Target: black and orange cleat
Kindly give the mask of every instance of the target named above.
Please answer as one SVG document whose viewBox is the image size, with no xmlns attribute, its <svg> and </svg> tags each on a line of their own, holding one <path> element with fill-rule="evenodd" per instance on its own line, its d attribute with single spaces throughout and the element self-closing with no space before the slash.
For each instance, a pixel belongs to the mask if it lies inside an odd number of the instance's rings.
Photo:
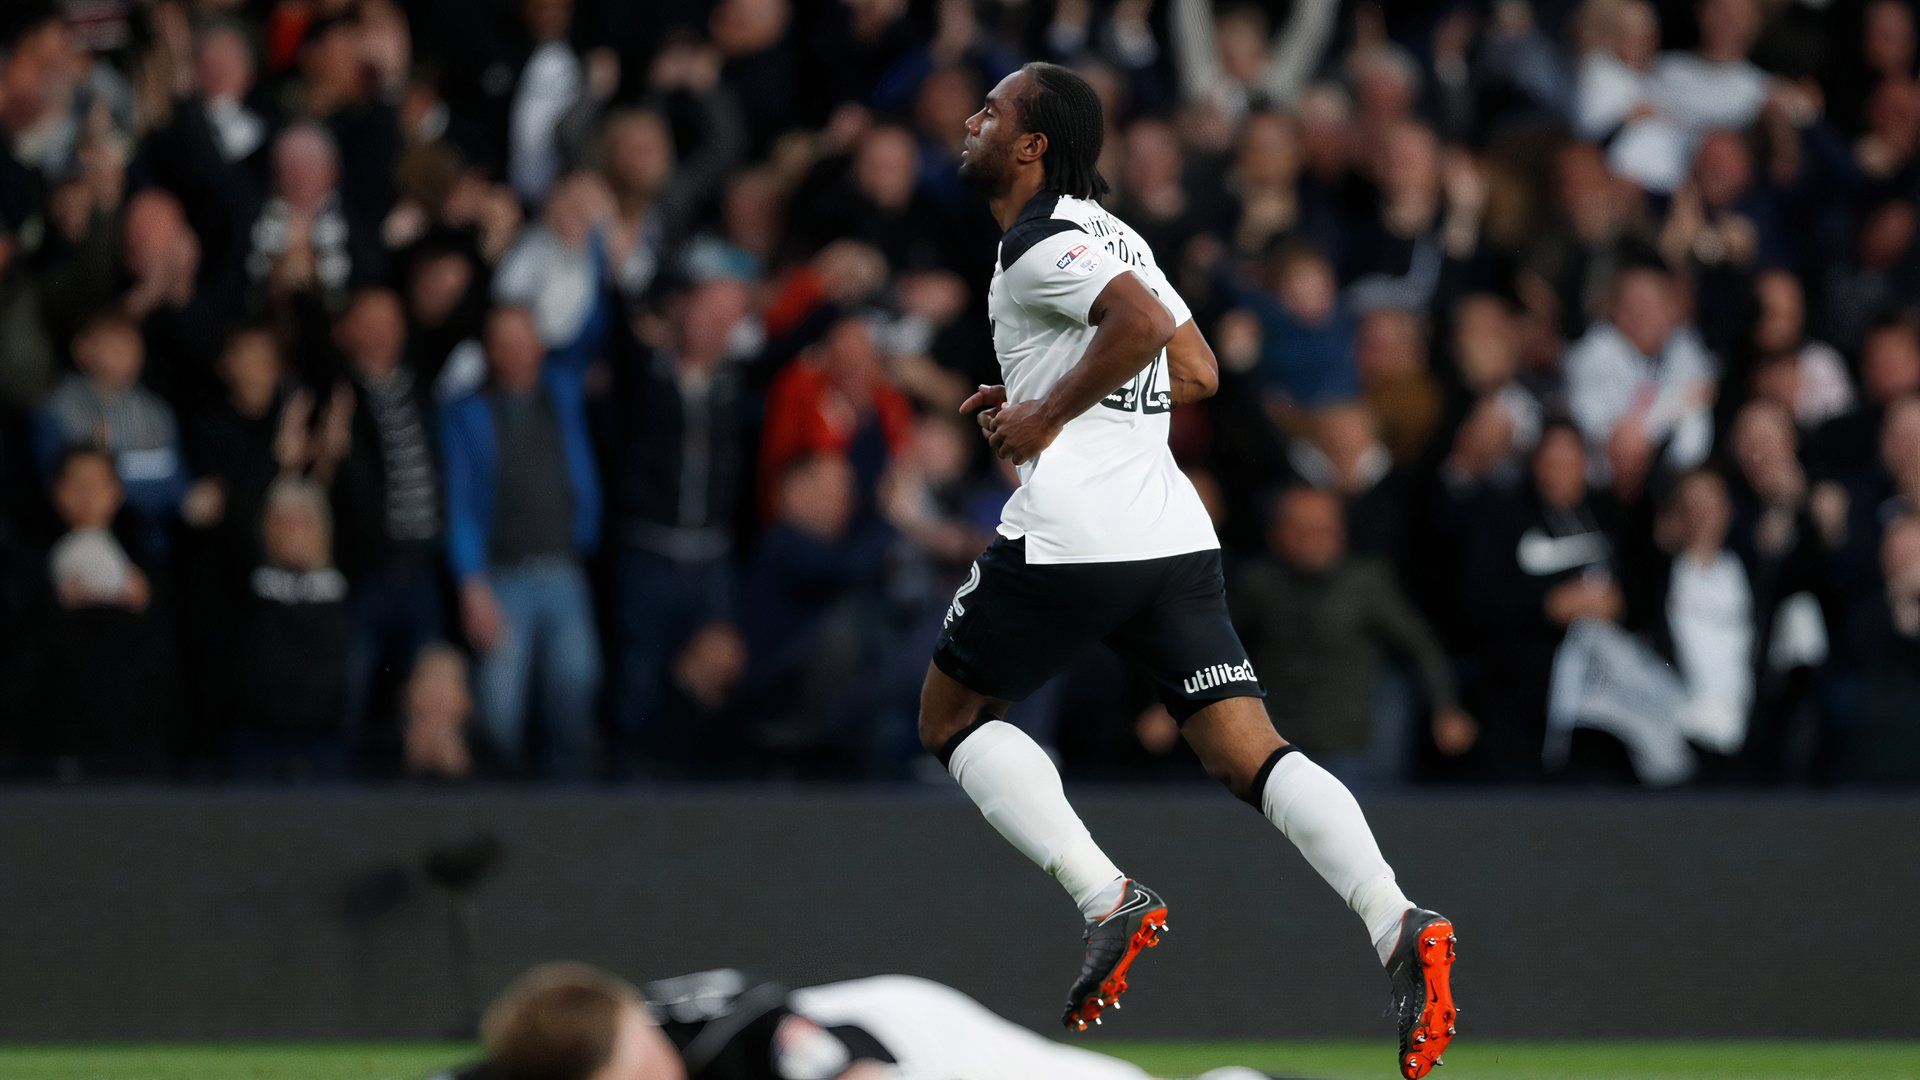
<svg viewBox="0 0 1920 1080">
<path fill-rule="evenodd" d="M 1434 912 L 1414 907 L 1403 916 L 1400 936 L 1387 965 L 1392 987 L 1392 1005 L 1399 1030 L 1399 1068 L 1405 1080 L 1419 1080 L 1444 1063 L 1442 1057 L 1454 1036 L 1457 1011 L 1450 985 L 1450 970 L 1456 955 L 1456 935 L 1451 921 Z"/>
<path fill-rule="evenodd" d="M 1128 987 L 1127 972 L 1142 950 L 1157 946 L 1167 927 L 1167 905 L 1155 891 L 1129 878 L 1122 887 L 1121 898 L 1113 910 L 1087 926 L 1082 970 L 1070 992 L 1062 1023 L 1070 1030 L 1083 1031 L 1100 1023 L 1103 1010 L 1120 1008 L 1118 1000 Z"/>
</svg>

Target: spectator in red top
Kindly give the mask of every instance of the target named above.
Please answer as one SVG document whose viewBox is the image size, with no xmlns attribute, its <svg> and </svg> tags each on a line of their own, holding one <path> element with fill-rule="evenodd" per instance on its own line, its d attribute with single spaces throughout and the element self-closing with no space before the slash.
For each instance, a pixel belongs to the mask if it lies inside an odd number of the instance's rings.
<svg viewBox="0 0 1920 1080">
<path fill-rule="evenodd" d="M 889 381 L 866 318 L 850 314 L 832 321 L 822 338 L 777 376 L 769 391 L 760 462 L 762 516 L 770 520 L 776 507 L 778 478 L 793 459 L 811 455 L 845 456 L 852 464 L 858 480 L 862 506 L 870 506 L 872 494 L 886 465 L 911 436 L 912 412 L 908 397 Z"/>
</svg>

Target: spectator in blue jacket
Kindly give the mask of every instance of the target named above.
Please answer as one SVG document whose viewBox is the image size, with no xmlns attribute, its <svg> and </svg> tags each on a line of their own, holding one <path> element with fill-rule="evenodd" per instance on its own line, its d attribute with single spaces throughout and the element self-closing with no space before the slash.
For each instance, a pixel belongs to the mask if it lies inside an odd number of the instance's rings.
<svg viewBox="0 0 1920 1080">
<path fill-rule="evenodd" d="M 1273 293 L 1247 288 L 1227 277 L 1221 279 L 1230 300 L 1258 320 L 1261 348 L 1256 374 L 1270 400 L 1297 408 L 1310 409 L 1357 399 L 1361 390 L 1354 358 L 1356 320 L 1342 304 L 1332 263 L 1322 254 L 1309 247 L 1292 246 L 1278 256 L 1273 272 Z"/>
<path fill-rule="evenodd" d="M 135 324 L 124 315 L 108 311 L 90 319 L 73 339 L 73 356 L 79 371 L 64 379 L 37 415 L 33 432 L 35 456 L 42 475 L 50 483 L 67 450 L 88 445 L 104 449 L 112 458 L 136 525 L 136 543 L 143 556 L 163 560 L 169 552 L 171 527 L 178 516 L 190 486 L 175 411 L 164 399 L 139 384 L 146 348 Z"/>
<path fill-rule="evenodd" d="M 584 376 L 604 336 L 608 318 L 604 286 L 604 249 L 597 239 L 593 245 L 596 283 L 589 316 L 575 340 L 550 352 L 543 349 L 532 312 L 524 307 L 498 307 L 489 315 L 484 332 L 489 377 L 482 386 L 441 406 L 439 428 L 444 461 L 449 559 L 460 589 L 460 608 L 466 636 L 476 652 L 481 729 L 505 769 L 518 772 L 524 762 L 530 703 L 537 693 L 547 758 L 544 775 L 574 780 L 587 778 L 592 766 L 592 731 L 602 668 L 584 560 L 598 544 L 602 509 L 599 482 L 586 419 Z"/>
</svg>

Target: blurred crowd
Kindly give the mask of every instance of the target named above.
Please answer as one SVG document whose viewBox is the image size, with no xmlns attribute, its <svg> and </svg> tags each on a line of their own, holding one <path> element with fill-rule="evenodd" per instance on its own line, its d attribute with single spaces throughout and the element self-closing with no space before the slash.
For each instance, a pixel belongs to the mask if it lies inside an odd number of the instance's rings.
<svg viewBox="0 0 1920 1080">
<path fill-rule="evenodd" d="M 1281 731 L 1354 782 L 1902 783 L 1920 779 L 1920 37 L 1909 0 L 1267 0 L 9 0 L 0 11 L 0 772 L 35 778 L 374 779 L 913 776 L 916 694 L 947 598 L 989 540 L 1013 480 L 955 406 L 997 373 L 984 303 L 999 231 L 955 173 L 965 123 L 993 83 L 1030 58 L 1073 65 L 1104 98 L 1109 206 L 1148 238 L 1223 361 L 1220 395 L 1174 414 L 1174 450 L 1216 516 L 1235 613 Z M 1079 776 L 1193 776 L 1171 720 L 1121 664 L 1097 649 L 1012 714 Z"/>
</svg>

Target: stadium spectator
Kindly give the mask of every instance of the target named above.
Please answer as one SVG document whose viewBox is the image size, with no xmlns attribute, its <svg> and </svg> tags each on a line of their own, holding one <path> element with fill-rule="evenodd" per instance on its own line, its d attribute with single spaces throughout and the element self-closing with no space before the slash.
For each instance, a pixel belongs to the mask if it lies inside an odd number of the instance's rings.
<svg viewBox="0 0 1920 1080">
<path fill-rule="evenodd" d="M 499 264 L 492 286 L 496 302 L 528 308 L 533 313 L 542 342 L 551 350 L 573 344 L 591 354 L 599 345 L 606 315 L 603 293 L 608 283 L 608 229 L 615 212 L 613 198 L 605 183 L 592 173 L 572 173 L 556 186 L 539 222 L 522 229 L 517 240 Z"/>
<path fill-rule="evenodd" d="M 1878 783 L 1911 783 L 1920 777 L 1920 740 L 1911 718 L 1914 695 L 1920 691 L 1920 518 L 1908 514 L 1889 524 L 1879 553 L 1885 589 L 1859 606 L 1849 617 L 1833 689 L 1837 779 Z"/>
<path fill-rule="evenodd" d="M 1591 324 L 1607 317 L 1613 282 L 1630 253 L 1653 243 L 1644 211 L 1645 199 L 1631 182 L 1609 171 L 1602 150 L 1588 143 L 1572 142 L 1559 148 L 1553 161 L 1550 216 L 1546 228 L 1523 249 L 1517 283 L 1528 313 L 1561 337 L 1578 338 Z"/>
<path fill-rule="evenodd" d="M 1589 447 L 1594 475 L 1622 492 L 1637 492 L 1656 460 L 1678 470 L 1701 464 L 1712 450 L 1713 433 L 1709 407 L 1717 376 L 1716 362 L 1687 321 L 1673 278 L 1661 268 L 1646 265 L 1623 268 L 1615 277 L 1610 319 L 1593 327 L 1569 349 L 1565 359 L 1568 406 Z"/>
<path fill-rule="evenodd" d="M 748 659 L 745 694 L 751 708 L 750 739 L 761 750 L 797 762 L 864 772 L 874 748 L 870 726 L 875 710 L 868 676 L 876 650 L 883 556 L 895 537 L 891 528 L 876 519 L 857 524 L 860 501 L 855 466 L 845 458 L 815 453 L 786 460 L 778 487 L 777 515 L 764 534 L 744 578 L 741 626 Z"/>
<path fill-rule="evenodd" d="M 1311 417 L 1305 437 L 1293 439 L 1288 445 L 1287 458 L 1292 480 L 1337 495 L 1347 508 L 1348 527 L 1342 545 L 1351 537 L 1353 549 L 1363 554 L 1389 560 L 1396 556 L 1401 545 L 1406 482 L 1404 473 L 1396 470 L 1390 452 L 1381 440 L 1379 418 L 1365 403 L 1350 403 L 1327 407 Z"/>
<path fill-rule="evenodd" d="M 624 239 L 625 257 L 617 257 L 616 278 L 623 293 L 634 300 L 642 296 L 665 268 L 663 261 L 689 238 L 696 222 L 696 213 L 742 152 L 745 135 L 732 99 L 714 86 L 715 66 L 683 53 L 669 53 L 656 62 L 653 83 L 656 93 L 668 94 L 680 89 L 698 96 L 700 141 L 696 152 L 681 161 L 677 157 L 670 127 L 661 112 L 649 110 L 612 113 L 605 122 L 600 167 L 615 200 L 618 225 Z"/>
<path fill-rule="evenodd" d="M 394 169 L 402 144 L 394 104 L 410 64 L 409 32 L 404 16 L 387 0 L 367 0 L 348 9 L 322 14 L 308 23 L 299 41 L 297 60 L 300 79 L 289 95 L 291 111 L 321 126 L 335 147 L 352 146 L 351 157 L 337 158 L 338 207 L 353 227 L 372 237 L 394 202 Z M 291 196 L 296 217 L 308 213 L 299 196 Z M 311 183 L 318 165 L 310 160 L 301 166 Z M 286 189 L 287 178 L 278 174 L 283 162 L 276 156 L 276 183 Z M 358 281 L 364 281 L 373 267 L 361 266 Z M 288 130 L 301 130 L 298 122 Z"/>
<path fill-rule="evenodd" d="M 150 134 L 146 150 L 149 164 L 164 189 L 178 198 L 184 218 L 193 231 L 203 272 L 199 280 L 157 282 L 145 290 L 182 308 L 177 290 L 184 286 L 198 304 L 187 304 L 230 318 L 242 313 L 246 281 L 239 264 L 248 248 L 251 225 L 265 197 L 271 143 L 277 113 L 256 84 L 255 60 L 247 32 L 239 23 L 215 22 L 198 31 L 195 37 L 190 92 L 169 102 L 169 119 Z M 166 257 L 180 254 L 154 245 L 155 270 L 171 269 Z M 152 271 L 135 276 L 152 281 Z"/>
<path fill-rule="evenodd" d="M 433 397 L 457 351 L 465 346 L 469 355 L 477 349 L 490 292 L 490 264 L 486 248 L 495 248 L 494 256 L 504 250 L 505 240 L 488 240 L 485 233 L 500 226 L 470 226 L 458 229 L 440 223 L 412 247 L 404 294 L 407 319 L 407 361 L 423 395 Z M 518 222 L 518 210 L 501 190 L 464 182 L 475 204 L 471 211 L 511 225 Z"/>
<path fill-rule="evenodd" d="M 1229 278 L 1220 282 L 1228 296 L 1258 322 L 1259 360 L 1256 373 L 1269 399 L 1269 410 L 1283 417 L 1290 408 L 1313 409 L 1358 398 L 1361 386 L 1353 355 L 1356 323 L 1340 296 L 1332 264 L 1322 253 L 1306 247 L 1294 247 L 1280 254 L 1273 269 L 1274 287 L 1272 294 L 1241 287 Z"/>
<path fill-rule="evenodd" d="M 263 562 L 248 577 L 248 600 L 236 645 L 235 762 L 237 774 L 246 779 L 299 780 L 339 780 L 347 776 L 348 756 L 345 726 L 347 659 L 351 635 L 346 580 L 333 565 L 331 523 L 323 489 L 311 480 L 289 478 L 279 481 L 267 492 L 261 525 Z"/>
<path fill-rule="evenodd" d="M 160 776 L 168 769 L 178 734 L 176 648 L 165 597 L 156 597 L 154 583 L 119 540 L 114 528 L 122 506 L 122 484 L 110 454 L 84 447 L 66 453 L 54 471 L 53 500 L 65 533 L 51 548 L 46 565 L 52 603 L 37 628 L 27 713 L 17 730 L 30 768 L 69 782 L 99 777 Z"/>
<path fill-rule="evenodd" d="M 1852 223 L 1846 242 L 1850 249 L 1846 258 L 1824 260 L 1821 284 L 1824 315 L 1823 334 L 1844 350 L 1863 349 L 1865 337 L 1886 312 L 1914 294 L 1919 263 L 1914 256 L 1915 208 L 1910 199 L 1895 197 L 1878 203 Z"/>
<path fill-rule="evenodd" d="M 1701 468 L 1682 476 L 1659 524 L 1662 546 L 1673 560 L 1665 578 L 1664 629 L 1687 693 L 1682 724 L 1696 748 L 1727 758 L 1738 754 L 1746 743 L 1754 697 L 1761 612 L 1746 565 L 1728 545 L 1732 511 L 1725 481 L 1716 473 Z"/>
<path fill-rule="evenodd" d="M 1872 469 L 1879 450 L 1879 434 L 1886 410 L 1900 398 L 1920 392 L 1920 318 L 1909 312 L 1896 312 L 1878 321 L 1867 334 L 1860 352 L 1860 394 L 1853 409 L 1821 425 L 1814 433 L 1808 453 L 1810 467 L 1822 478 L 1852 479 Z"/>
<path fill-rule="evenodd" d="M 111 459 L 102 453 L 78 450 L 63 459 L 55 484 L 55 503 L 69 531 L 53 546 L 48 558 L 56 600 L 67 611 L 93 607 L 118 607 L 135 613 L 145 611 L 151 601 L 151 586 L 110 530 L 122 504 L 122 488 L 117 475 L 111 475 Z"/>
<path fill-rule="evenodd" d="M 14 414 L 33 407 L 54 385 L 58 376 L 55 348 L 42 313 L 42 296 L 38 282 L 23 264 L 21 246 L 0 217 L 0 410 Z"/>
<path fill-rule="evenodd" d="M 768 390 L 760 459 L 763 509 L 770 518 L 778 511 L 778 489 L 785 482 L 786 466 L 799 457 L 818 454 L 844 455 L 853 465 L 857 479 L 856 510 L 868 504 L 886 464 L 910 435 L 911 406 L 905 395 L 889 381 L 874 342 L 871 322 L 855 314 L 833 318 L 819 342 L 781 372 Z"/>
<path fill-rule="evenodd" d="M 721 279 L 692 285 L 672 301 L 672 336 L 658 348 L 639 347 L 616 373 L 618 428 L 616 481 L 611 485 L 611 526 L 616 600 L 612 614 L 619 654 L 611 682 L 614 715 L 627 752 L 659 752 L 676 731 L 658 714 L 670 662 L 703 627 L 734 618 L 738 590 L 735 521 L 751 470 L 750 420 L 755 396 L 764 383 L 750 354 L 742 355 L 742 339 L 752 348 L 757 337 L 748 288 L 737 280 Z"/>
<path fill-rule="evenodd" d="M 351 426 L 345 452 L 335 470 L 332 495 L 340 569 L 352 584 L 353 635 L 348 670 L 347 718 L 355 731 L 387 734 L 383 704 L 390 701 L 420 649 L 443 636 L 441 483 L 430 424 L 429 392 L 407 358 L 406 326 L 400 299 L 387 289 L 371 289 L 355 294 L 333 334 L 348 369 L 338 398 Z"/>
<path fill-rule="evenodd" d="M 247 574 L 261 562 L 261 520 L 267 491 L 278 476 L 300 474 L 313 447 L 309 429 L 313 410 L 311 394 L 290 389 L 280 347 L 271 330 L 251 326 L 229 335 L 216 363 L 226 392 L 220 402 L 203 408 L 187 427 L 184 440 L 188 464 L 200 481 L 195 490 L 203 506 L 188 515 L 195 527 L 182 536 L 182 630 L 197 749 L 205 754 L 231 732 L 234 703 L 232 678 L 247 594 Z"/>
<path fill-rule="evenodd" d="M 314 123 L 301 123 L 283 130 L 272 147 L 273 182 L 270 195 L 251 227 L 246 266 L 251 285 L 279 304 L 299 294 L 313 294 L 331 310 L 343 306 L 352 285 L 378 282 L 385 266 L 378 238 L 378 218 L 358 217 L 341 196 L 341 165 L 338 146 L 326 128 Z"/>
<path fill-rule="evenodd" d="M 1206 104 L 1227 117 L 1234 117 L 1256 103 L 1277 107 L 1292 106 L 1315 73 L 1334 30 L 1340 6 L 1335 0 L 1312 0 L 1292 7 L 1287 24 L 1272 32 L 1260 7 L 1242 4 L 1217 13 L 1206 0 L 1173 0 L 1170 16 L 1172 44 L 1183 97 Z"/>
<path fill-rule="evenodd" d="M 1809 431 L 1854 409 L 1855 393 L 1844 359 L 1832 346 L 1807 336 L 1805 291 L 1793 272 L 1773 268 L 1760 274 L 1753 285 L 1760 312 L 1751 332 L 1755 366 L 1751 373 L 1751 395 L 1776 402 L 1788 409 L 1797 425 Z"/>
<path fill-rule="evenodd" d="M 1289 113 L 1271 110 L 1253 113 L 1246 119 L 1236 151 L 1234 169 L 1228 185 L 1236 202 L 1229 246 L 1242 258 L 1258 257 L 1272 250 L 1277 242 L 1290 238 L 1327 256 L 1337 254 L 1341 234 L 1326 192 L 1301 181 L 1305 162 L 1298 119 Z"/>
<path fill-rule="evenodd" d="M 1480 736 L 1469 763 L 1491 779 L 1525 779 L 1539 776 L 1548 684 L 1554 654 L 1567 626 L 1583 618 L 1618 623 L 1626 614 L 1615 535 L 1616 516 L 1608 502 L 1588 489 L 1588 455 L 1578 430 L 1559 422 L 1546 427 L 1532 457 L 1529 484 L 1514 494 L 1483 487 L 1453 501 L 1450 508 L 1460 561 L 1445 602 L 1455 621 L 1455 647 L 1464 655 L 1472 677 L 1463 685 L 1462 699 L 1480 724 Z"/>
<path fill-rule="evenodd" d="M 160 396 L 138 384 L 146 350 L 136 327 L 126 316 L 106 312 L 90 320 L 73 342 L 74 363 L 80 369 L 62 382 L 38 414 L 35 449 L 44 475 L 51 476 L 65 450 L 94 444 L 112 454 L 129 505 L 137 522 L 137 544 L 144 556 L 164 559 L 171 551 L 171 529 L 191 486 L 182 452 L 179 428 L 172 407 Z"/>
<path fill-rule="evenodd" d="M 1452 310 L 1451 358 L 1462 392 L 1450 410 L 1461 429 L 1454 445 L 1476 459 L 1465 468 L 1475 476 L 1498 470 L 1502 483 L 1510 482 L 1538 441 L 1547 411 L 1539 391 L 1523 370 L 1524 331 L 1519 314 L 1504 298 L 1487 292 L 1464 296 Z M 1464 429 L 1467 425 L 1476 428 L 1471 437 Z"/>
<path fill-rule="evenodd" d="M 186 406 L 190 413 L 218 395 L 215 374 L 206 363 L 206 342 L 223 340 L 242 308 L 241 288 L 237 274 L 212 270 L 202 275 L 202 247 L 177 198 L 162 190 L 148 188 L 125 201 L 120 258 L 128 287 L 118 302 L 120 309 L 139 323 L 148 356 L 141 375 L 144 385 Z"/>
<path fill-rule="evenodd" d="M 1404 701 L 1382 709 L 1376 689 L 1388 654 L 1408 664 L 1417 675 L 1422 698 L 1432 710 L 1432 738 L 1447 755 L 1463 753 L 1477 737 L 1474 723 L 1459 707 L 1449 660 L 1381 563 L 1348 554 L 1341 504 L 1334 494 L 1300 487 L 1279 497 L 1269 539 L 1273 560 L 1243 567 L 1233 589 L 1234 617 L 1268 694 L 1267 705 L 1277 724 L 1331 770 L 1350 782 L 1390 783 L 1404 778 L 1414 739 Z"/>
<path fill-rule="evenodd" d="M 1844 541 L 1845 492 L 1832 482 L 1813 486 L 1797 454 L 1796 432 L 1789 412 L 1775 402 L 1757 398 L 1740 409 L 1729 441 L 1735 470 L 1729 482 L 1733 512 L 1729 546 L 1740 557 L 1753 581 L 1757 619 L 1756 661 L 1760 664 L 1756 701 L 1745 757 L 1753 778 L 1771 780 L 1807 773 L 1804 764 L 1789 761 L 1788 736 L 1803 725 L 1816 671 L 1829 657 L 1829 631 L 1840 606 L 1830 563 L 1832 545 Z"/>
<path fill-rule="evenodd" d="M 593 724 L 602 668 L 584 559 L 598 546 L 601 510 L 598 471 L 588 439 L 583 380 L 598 336 L 590 330 L 568 348 L 549 353 L 543 348 L 532 310 L 501 306 L 488 317 L 485 334 L 489 375 L 486 385 L 442 405 L 438 420 L 447 492 L 449 560 L 460 590 L 461 619 L 468 642 L 478 653 L 476 677 L 482 729 L 502 768 L 511 774 L 523 770 L 535 701 L 542 724 L 547 759 L 537 774 L 572 780 L 586 779 L 593 767 Z M 595 300 L 589 328 L 604 324 L 604 301 Z"/>
<path fill-rule="evenodd" d="M 1429 367 L 1428 341 L 1421 315 L 1411 310 L 1391 307 L 1369 311 L 1359 320 L 1354 361 L 1364 400 L 1377 418 L 1380 438 L 1396 464 L 1406 464 L 1418 457 L 1437 427 L 1441 409 L 1440 390 Z"/>
</svg>

